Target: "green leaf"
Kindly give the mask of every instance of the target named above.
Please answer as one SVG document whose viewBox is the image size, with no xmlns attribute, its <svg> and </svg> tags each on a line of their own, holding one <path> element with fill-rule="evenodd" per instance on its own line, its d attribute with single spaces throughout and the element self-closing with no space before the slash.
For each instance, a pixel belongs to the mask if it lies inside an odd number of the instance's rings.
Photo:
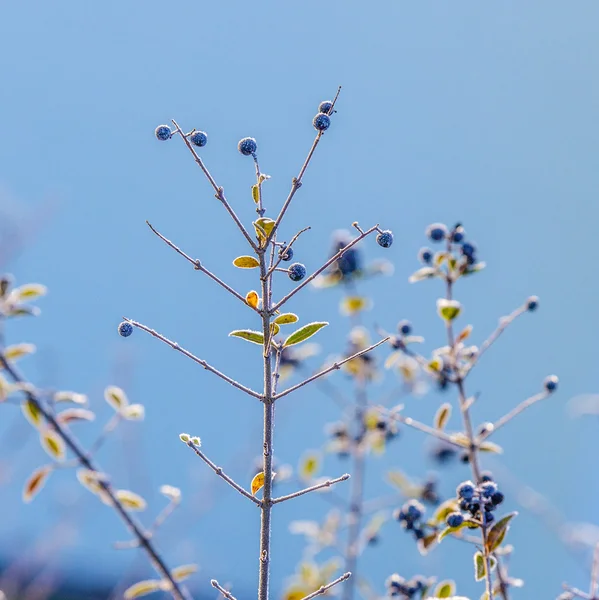
<svg viewBox="0 0 599 600">
<path fill-rule="evenodd" d="M 437 307 L 439 315 L 446 321 L 450 322 L 451 321 L 458 317 L 461 311 L 461 305 L 458 301 L 454 300 L 443 299 L 439 299 L 437 302 Z"/>
<path fill-rule="evenodd" d="M 486 566 L 485 559 L 483 555 L 479 550 L 474 554 L 473 561 L 474 559 L 475 577 L 475 581 L 480 581 L 486 578 Z M 496 559 L 492 556 L 489 557 L 491 572 L 496 565 Z"/>
<path fill-rule="evenodd" d="M 429 534 L 417 541 L 417 547 L 421 555 L 426 556 L 432 548 L 437 542 L 437 536 L 436 532 L 432 532 L 434 533 Z"/>
<path fill-rule="evenodd" d="M 258 238 L 261 242 L 265 242 L 266 238 L 271 232 L 274 226 L 275 221 L 269 218 L 263 217 L 253 222 L 254 228 L 256 232 Z"/>
<path fill-rule="evenodd" d="M 460 531 L 462 529 L 469 526 L 472 522 L 465 520 L 460 526 L 456 527 L 446 527 L 438 536 L 438 541 L 440 542 L 447 536 Z"/>
<path fill-rule="evenodd" d="M 264 338 L 263 333 L 257 331 L 249 330 L 236 330 L 229 333 L 229 336 L 234 337 L 238 337 L 247 341 L 261 345 L 265 344 L 264 343 Z"/>
<path fill-rule="evenodd" d="M 285 324 L 289 324 L 297 322 L 299 319 L 297 315 L 293 313 L 285 313 L 280 315 L 274 319 L 274 323 L 281 324 L 279 325 Z"/>
<path fill-rule="evenodd" d="M 260 195 L 259 185 L 255 183 L 252 187 L 252 197 L 255 203 L 258 204 Z"/>
<path fill-rule="evenodd" d="M 249 256 L 240 256 L 233 260 L 233 265 L 239 268 L 249 269 L 259 267 L 260 263 L 255 257 Z"/>
<path fill-rule="evenodd" d="M 64 461 L 66 454 L 66 448 L 63 440 L 55 431 L 48 429 L 40 433 L 40 442 L 45 451 L 57 461 Z"/>
<path fill-rule="evenodd" d="M 297 330 L 286 339 L 284 343 L 283 347 L 287 347 L 296 344 L 300 343 L 308 339 L 316 333 L 322 328 L 328 325 L 328 322 L 314 322 L 306 325 Z"/>
<path fill-rule="evenodd" d="M 500 454 L 503 453 L 502 447 L 497 444 L 487 441 L 483 441 L 479 446 L 479 450 L 483 452 L 487 452 Z"/>
<path fill-rule="evenodd" d="M 439 430 L 443 430 L 449 419 L 450 418 L 452 409 L 451 404 L 445 402 L 438 410 L 435 415 L 434 422 L 434 427 Z"/>
<path fill-rule="evenodd" d="M 519 513 L 515 512 L 512 512 L 495 523 L 488 533 L 487 538 L 487 546 L 489 553 L 494 552 L 501 544 L 509 528 L 511 520 Z"/>
<path fill-rule="evenodd" d="M 434 598 L 451 598 L 455 592 L 455 583 L 450 580 L 446 580 L 441 582 L 436 586 L 434 594 Z"/>
<path fill-rule="evenodd" d="M 34 427 L 39 428 L 43 421 L 43 417 L 41 412 L 37 404 L 29 399 L 21 404 L 22 411 L 27 420 L 31 423 Z"/>
<path fill-rule="evenodd" d="M 124 593 L 124 597 L 126 600 L 130 600 L 158 591 L 162 589 L 162 582 L 159 580 L 143 580 L 129 587 Z"/>
</svg>

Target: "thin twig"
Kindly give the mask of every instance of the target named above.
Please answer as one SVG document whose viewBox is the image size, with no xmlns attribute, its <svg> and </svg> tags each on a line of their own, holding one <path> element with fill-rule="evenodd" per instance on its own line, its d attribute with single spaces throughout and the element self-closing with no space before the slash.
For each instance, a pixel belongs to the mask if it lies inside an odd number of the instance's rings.
<svg viewBox="0 0 599 600">
<path fill-rule="evenodd" d="M 328 260 L 318 269 L 304 280 L 271 308 L 271 314 L 274 314 L 278 310 L 292 297 L 317 277 L 321 273 L 340 258 L 352 247 L 358 243 L 367 236 L 376 231 L 378 231 L 379 226 L 378 224 L 361 233 L 344 247 L 340 250 Z"/>
<path fill-rule="evenodd" d="M 273 400 L 277 400 L 291 393 L 313 381 L 335 370 L 339 370 L 342 365 L 371 351 L 389 340 L 389 338 L 385 338 L 360 351 L 342 360 L 334 362 L 333 364 L 303 381 L 275 395 Z"/>
<path fill-rule="evenodd" d="M 116 511 L 134 537 L 138 540 L 139 544 L 145 551 L 154 567 L 163 579 L 169 582 L 173 597 L 177 600 L 189 600 L 191 597 L 185 588 L 180 585 L 172 576 L 167 566 L 141 525 L 137 521 L 124 507 L 114 493 L 108 482 L 101 478 L 97 482 L 103 491 L 109 498 Z M 25 392 L 27 399 L 34 404 L 48 424 L 53 428 L 67 446 L 75 455 L 82 466 L 91 471 L 99 473 L 101 471 L 83 449 L 69 431 L 60 424 L 35 392 L 28 388 Z M 0 364 L 15 383 L 24 383 L 25 381 L 18 371 L 6 358 L 3 352 L 0 352 Z"/>
<path fill-rule="evenodd" d="M 287 244 L 285 244 L 285 251 L 290 248 L 292 248 L 293 244 L 297 241 L 301 234 L 311 229 L 311 227 L 309 226 L 304 228 L 294 235 L 290 242 Z M 266 274 L 267 279 L 272 274 L 281 262 L 285 253 L 280 250 L 277 261 L 273 265 L 269 267 L 269 269 Z"/>
<path fill-rule="evenodd" d="M 224 189 L 218 185 L 208 170 L 188 139 L 183 132 L 175 120 L 172 120 L 177 132 L 181 134 L 182 139 L 194 157 L 195 161 L 200 167 L 209 181 L 216 193 L 216 198 L 221 201 L 221 202 L 236 224 L 250 245 L 255 251 L 258 248 L 256 244 L 249 234 L 226 199 L 224 193 Z"/>
<path fill-rule="evenodd" d="M 249 499 L 255 504 L 260 507 L 263 504 L 249 492 L 240 485 L 238 484 L 219 467 L 214 463 L 191 441 L 187 442 L 187 446 L 193 450 L 199 458 L 200 457 L 215 473 L 215 474 L 222 478 L 232 487 L 242 495 Z"/>
<path fill-rule="evenodd" d="M 550 392 L 541 392 L 527 399 L 522 402 L 508 413 L 499 419 L 494 423 L 492 428 L 482 436 L 480 436 L 481 439 L 485 439 L 496 432 L 497 430 L 505 425 L 522 412 L 534 404 L 545 399 L 551 395 Z"/>
<path fill-rule="evenodd" d="M 592 566 L 591 579 L 589 595 L 593 598 L 597 597 L 599 590 L 599 542 L 595 547 Z"/>
<path fill-rule="evenodd" d="M 410 417 L 405 417 L 399 413 L 394 413 L 383 408 L 379 407 L 380 411 L 388 414 L 388 417 L 420 431 L 463 450 L 464 446 L 460 444 L 449 434 L 441 430 L 429 426 Z"/>
<path fill-rule="evenodd" d="M 346 572 L 341 576 L 337 579 L 330 583 L 326 585 L 321 586 L 318 590 L 304 597 L 302 600 L 310 600 L 317 596 L 325 593 L 334 586 L 345 581 L 352 576 L 351 572 Z"/>
<path fill-rule="evenodd" d="M 231 593 L 220 585 L 217 580 L 213 579 L 211 581 L 211 585 L 215 588 L 228 600 L 238 600 Z"/>
<path fill-rule="evenodd" d="M 287 501 L 317 490 L 330 487 L 335 484 L 349 479 L 350 475 L 346 473 L 346 474 L 334 479 L 330 479 L 320 483 L 290 494 L 276 498 L 272 500 L 272 504 L 275 504 Z"/>
<path fill-rule="evenodd" d="M 223 281 L 217 276 L 206 268 L 203 265 L 199 259 L 194 259 L 179 248 L 179 247 L 153 227 L 150 222 L 146 220 L 146 223 L 153 232 L 162 240 L 193 265 L 195 270 L 202 272 L 238 299 L 245 305 L 250 307 L 254 311 L 260 313 L 257 309 L 248 304 L 243 296 Z"/>
<path fill-rule="evenodd" d="M 190 352 L 183 348 L 177 343 L 172 341 L 161 334 L 143 324 L 123 316 L 123 320 L 134 326 L 145 331 L 186 356 L 202 366 L 205 369 L 219 377 L 245 393 L 262 401 L 262 396 L 253 390 L 236 381 L 210 365 L 204 360 L 197 357 Z"/>
<path fill-rule="evenodd" d="M 283 205 L 276 219 L 272 230 L 266 241 L 266 246 L 272 240 L 296 192 L 302 186 L 302 179 L 323 134 L 320 130 L 317 134 L 297 177 L 294 177 L 292 181 L 292 186 L 288 196 Z M 332 103 L 330 114 L 332 114 L 332 111 L 341 91 L 341 87 L 340 85 Z"/>
</svg>

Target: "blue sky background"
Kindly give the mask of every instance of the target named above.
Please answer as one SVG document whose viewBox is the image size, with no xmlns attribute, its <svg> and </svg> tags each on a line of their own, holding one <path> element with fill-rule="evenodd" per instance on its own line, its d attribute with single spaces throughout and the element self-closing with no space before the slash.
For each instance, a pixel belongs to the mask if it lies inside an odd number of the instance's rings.
<svg viewBox="0 0 599 600">
<path fill-rule="evenodd" d="M 210 140 L 202 155 L 245 223 L 251 222 L 253 163 L 236 152 L 236 142 L 246 135 L 257 137 L 262 170 L 272 176 L 265 189 L 268 214 L 276 213 L 315 136 L 310 122 L 319 103 L 343 84 L 338 110 L 282 228 L 288 238 L 300 227 L 313 226 L 296 248 L 296 257 L 313 270 L 327 257 L 331 231 L 357 220 L 364 226 L 377 222 L 394 231 L 396 242 L 384 256 L 395 262 L 395 274 L 368 287 L 376 304 L 365 320 L 389 327 L 408 316 L 431 350 L 444 341 L 434 305 L 440 291 L 433 283 L 408 284 L 427 223 L 462 221 L 489 268 L 458 289 L 465 308 L 462 323 L 473 323 L 477 343 L 496 326 L 497 320 L 532 294 L 541 296 L 541 310 L 517 323 L 476 370 L 470 390 L 483 392 L 474 412 L 477 420 L 494 419 L 538 389 L 547 373 L 560 374 L 560 393 L 524 415 L 496 437 L 506 448 L 500 463 L 513 477 L 548 496 L 570 521 L 596 521 L 596 422 L 572 421 L 565 414 L 569 397 L 596 390 L 597 282 L 595 275 L 599 132 L 599 4 L 593 1 L 413 2 L 188 2 L 26 2 L 1 3 L 0 61 L 3 143 L 0 147 L 0 200 L 4 234 L 16 223 L 24 243 L 2 261 L 20 282 L 41 281 L 51 289 L 38 320 L 14 322 L 7 330 L 10 341 L 35 341 L 39 352 L 22 365 L 38 385 L 88 392 L 101 422 L 79 427 L 88 442 L 111 412 L 101 398 L 105 384 L 124 385 L 132 400 L 147 405 L 146 423 L 124 428 L 98 457 L 118 485 L 143 492 L 157 512 L 162 503 L 156 489 L 164 482 L 182 487 L 186 505 L 158 537 L 171 563 L 200 562 L 196 585 L 205 590 L 211 577 L 232 581 L 240 596 L 251 595 L 256 583 L 258 514 L 181 446 L 179 431 L 201 435 L 206 452 L 241 481 L 250 482 L 253 455 L 260 453 L 261 407 L 140 331 L 126 341 L 115 335 L 122 314 L 154 327 L 249 385 L 260 386 L 258 349 L 226 336 L 233 328 L 257 326 L 252 315 L 155 238 L 143 223 L 146 219 L 242 292 L 256 286 L 254 273 L 235 270 L 230 261 L 245 250 L 243 241 L 180 141 L 158 143 L 153 128 L 175 117 L 185 129 L 205 129 Z M 52 528 L 66 501 L 79 539 L 52 555 L 56 565 L 75 577 L 147 576 L 151 568 L 111 548 L 111 542 L 126 537 L 115 515 L 80 490 L 69 472 L 58 473 L 32 505 L 21 505 L 21 482 L 45 457 L 14 408 L 5 405 L 0 421 L 2 470 L 0 537 L 4 554 L 31 554 L 41 540 L 56 539 Z M 534 516 L 523 510 L 509 536 L 516 548 L 511 568 L 528 583 L 514 598 L 552 598 L 566 579 L 585 588 L 588 575 Z M 403 533 L 390 524 L 380 547 L 367 553 L 362 571 L 381 589 L 391 571 L 456 577 L 461 593 L 478 597 L 480 586 L 472 582 L 470 548 L 455 541 L 423 560 Z M 304 449 L 321 445 L 323 425 L 337 417 L 337 407 L 313 387 L 281 404 L 275 451 L 281 461 L 295 464 Z M 302 553 L 302 541 L 285 533 L 290 519 L 320 517 L 328 506 L 318 497 L 284 505 L 275 515 L 273 582 L 277 594 Z M 289 306 L 304 320 L 332 321 L 319 337 L 325 355 L 343 348 L 348 322 L 338 315 L 339 293 L 307 292 Z M 422 476 L 431 468 L 421 451 L 427 440 L 408 432 L 371 471 L 368 497 L 389 492 L 380 475 L 391 465 Z M 435 394 L 406 402 L 409 413 L 430 421 L 441 399 Z M 440 475 L 445 495 L 468 473 L 457 465 Z M 330 458 L 324 471 L 334 476 L 348 467 Z M 368 259 L 384 255 L 372 240 L 363 246 Z M 505 479 L 510 508 L 517 508 L 516 491 Z M 281 276 L 276 296 L 290 289 L 290 282 Z"/>
</svg>

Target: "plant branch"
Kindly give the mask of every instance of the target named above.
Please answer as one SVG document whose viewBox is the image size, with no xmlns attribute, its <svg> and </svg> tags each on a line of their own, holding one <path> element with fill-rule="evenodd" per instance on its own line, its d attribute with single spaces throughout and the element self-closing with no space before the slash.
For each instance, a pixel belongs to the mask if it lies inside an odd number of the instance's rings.
<svg viewBox="0 0 599 600">
<path fill-rule="evenodd" d="M 236 224 L 252 248 L 256 251 L 258 247 L 247 231 L 226 199 L 223 188 L 219 187 L 188 139 L 174 119 L 172 122 L 189 150 L 192 154 L 196 162 L 200 167 L 209 181 L 216 193 L 215 196 L 221 202 Z"/>
<path fill-rule="evenodd" d="M 311 229 L 311 227 L 309 226 L 304 228 L 294 235 L 290 242 L 287 244 L 285 244 L 285 248 L 290 249 L 300 236 L 303 233 Z M 267 279 L 276 269 L 283 259 L 284 253 L 279 253 L 278 259 L 274 263 L 268 270 L 266 275 Z"/>
<path fill-rule="evenodd" d="M 232 487 L 237 491 L 255 504 L 260 507 L 262 503 L 249 492 L 246 490 L 223 471 L 222 467 L 218 466 L 209 459 L 194 443 L 190 441 L 185 444 L 194 451 L 198 457 L 200 457 L 215 473 L 217 475 L 223 479 Z"/>
<path fill-rule="evenodd" d="M 217 580 L 213 579 L 211 581 L 211 585 L 216 589 L 228 600 L 237 600 L 231 593 L 220 585 Z"/>
<path fill-rule="evenodd" d="M 522 402 L 508 413 L 496 421 L 491 429 L 484 435 L 480 436 L 481 440 L 485 439 L 496 432 L 497 430 L 505 425 L 518 415 L 531 406 L 536 403 L 547 398 L 550 394 L 550 392 L 541 392 L 530 397 Z"/>
<path fill-rule="evenodd" d="M 202 272 L 242 302 L 245 306 L 250 306 L 255 312 L 259 312 L 257 309 L 248 305 L 245 298 L 239 293 L 223 281 L 217 276 L 203 266 L 199 259 L 193 259 L 176 245 L 152 226 L 150 222 L 146 220 L 146 223 L 153 232 L 162 240 L 193 265 L 195 270 Z"/>
<path fill-rule="evenodd" d="M 399 413 L 391 412 L 379 406 L 379 410 L 384 413 L 386 412 L 389 418 L 401 422 L 407 426 L 420 431 L 463 450 L 464 446 L 456 441 L 451 435 L 441 430 L 429 426 L 410 417 L 405 417 Z"/>
<path fill-rule="evenodd" d="M 352 247 L 369 235 L 379 229 L 379 225 L 377 224 L 369 229 L 360 233 L 360 235 L 355 238 L 328 260 L 318 269 L 304 280 L 271 308 L 271 314 L 274 314 L 276 310 L 278 310 L 291 298 L 312 281 L 321 273 L 340 258 Z"/>
<path fill-rule="evenodd" d="M 172 341 L 161 334 L 145 325 L 123 316 L 124 321 L 125 321 L 138 328 L 145 331 L 186 356 L 202 366 L 203 368 L 216 375 L 233 386 L 251 396 L 261 400 L 263 399 L 260 394 L 229 377 L 217 369 L 213 367 L 204 360 L 199 358 L 180 346 L 178 343 Z"/>
<path fill-rule="evenodd" d="M 341 576 L 337 579 L 330 583 L 326 585 L 321 586 L 318 590 L 304 597 L 302 600 L 310 600 L 316 596 L 324 594 L 330 589 L 334 586 L 340 583 L 345 581 L 351 577 L 352 573 L 350 572 L 346 572 Z"/>
<path fill-rule="evenodd" d="M 191 597 L 185 588 L 174 579 L 164 561 L 141 525 L 125 508 L 113 492 L 109 483 L 100 478 L 97 483 L 109 498 L 116 511 L 132 534 L 138 541 L 139 545 L 144 549 L 154 567 L 163 579 L 169 582 L 173 597 L 177 600 L 190 600 Z M 27 388 L 24 392 L 28 400 L 34 404 L 46 421 L 60 437 L 68 448 L 73 452 L 82 466 L 89 470 L 97 473 L 101 472 L 76 439 L 60 423 L 44 404 L 41 399 L 31 388 Z M 18 371 L 6 358 L 3 351 L 0 354 L 0 364 L 15 383 L 24 384 L 25 380 Z"/>
<path fill-rule="evenodd" d="M 387 337 L 368 347 L 342 360 L 334 362 L 333 364 L 303 381 L 275 395 L 273 400 L 277 400 L 291 393 L 313 381 L 335 370 L 339 370 L 342 365 L 371 351 L 375 348 L 388 341 L 390 339 Z"/>
<path fill-rule="evenodd" d="M 290 494 L 276 498 L 272 500 L 272 504 L 275 504 L 287 501 L 296 498 L 305 494 L 325 488 L 328 488 L 337 483 L 348 480 L 351 476 L 347 473 L 335 479 L 330 479 L 320 483 Z"/>
<path fill-rule="evenodd" d="M 297 177 L 294 177 L 292 181 L 292 186 L 288 196 L 283 205 L 276 219 L 272 230 L 266 241 L 267 246 L 276 233 L 285 214 L 295 194 L 302 184 L 302 179 L 323 134 L 322 130 L 318 132 Z M 332 114 L 333 109 L 341 90 L 341 86 L 339 86 L 329 114 Z"/>
</svg>

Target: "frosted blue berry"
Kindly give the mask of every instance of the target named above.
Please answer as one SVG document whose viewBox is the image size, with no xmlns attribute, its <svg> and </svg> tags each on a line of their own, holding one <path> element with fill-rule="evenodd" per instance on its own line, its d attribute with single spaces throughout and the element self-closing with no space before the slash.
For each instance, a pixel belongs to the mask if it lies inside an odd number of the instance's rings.
<svg viewBox="0 0 599 600">
<path fill-rule="evenodd" d="M 255 139 L 250 137 L 246 137 L 239 141 L 238 145 L 238 149 L 243 155 L 247 156 L 255 154 L 257 150 L 257 144 Z"/>
<path fill-rule="evenodd" d="M 166 125 L 159 125 L 155 130 L 155 135 L 158 140 L 163 141 L 169 140 L 171 138 L 172 134 L 170 127 Z"/>
<path fill-rule="evenodd" d="M 325 131 L 329 128 L 330 124 L 330 117 L 326 114 L 321 112 L 316 115 L 313 120 L 313 126 L 319 131 Z"/>
<path fill-rule="evenodd" d="M 409 335 L 412 331 L 412 327 L 411 323 L 407 320 L 403 320 L 398 323 L 397 327 L 399 332 L 404 335 Z"/>
<path fill-rule="evenodd" d="M 415 500 L 410 500 L 403 505 L 401 510 L 404 515 L 406 520 L 412 522 L 417 521 L 421 519 L 425 512 L 425 508 L 419 501 Z"/>
<path fill-rule="evenodd" d="M 470 258 L 474 259 L 476 251 L 476 245 L 470 242 L 466 242 L 462 244 L 461 249 L 463 255 L 469 258 Z"/>
<path fill-rule="evenodd" d="M 536 296 L 532 296 L 527 299 L 526 305 L 526 309 L 531 312 L 533 312 L 538 308 L 539 302 L 539 298 Z"/>
<path fill-rule="evenodd" d="M 426 232 L 426 236 L 430 239 L 435 242 L 439 242 L 446 238 L 448 234 L 448 230 L 445 224 L 439 223 L 433 223 L 427 227 Z"/>
<path fill-rule="evenodd" d="M 207 143 L 207 134 L 202 131 L 195 131 L 189 138 L 190 142 L 194 145 L 200 147 L 204 147 Z"/>
<path fill-rule="evenodd" d="M 384 248 L 388 248 L 392 245 L 393 241 L 393 233 L 389 230 L 384 230 L 386 231 L 379 232 L 376 238 L 378 245 Z"/>
<path fill-rule="evenodd" d="M 279 253 L 281 260 L 286 261 L 288 261 L 292 260 L 293 256 L 294 253 L 292 248 L 288 248 L 287 246 L 283 246 L 280 250 Z"/>
<path fill-rule="evenodd" d="M 121 322 L 118 327 L 118 333 L 123 337 L 127 337 L 131 335 L 133 331 L 133 326 L 128 322 Z"/>
<path fill-rule="evenodd" d="M 480 478 L 481 483 L 483 482 L 494 481 L 492 473 L 489 471 L 483 471 L 481 474 L 481 480 Z"/>
<path fill-rule="evenodd" d="M 475 488 L 474 484 L 470 481 L 465 481 L 460 484 L 457 488 L 456 492 L 458 497 L 466 500 L 470 500 L 474 497 Z"/>
<path fill-rule="evenodd" d="M 452 233 L 451 240 L 456 243 L 459 243 L 463 241 L 465 237 L 465 231 L 463 227 L 459 226 L 457 226 Z"/>
<path fill-rule="evenodd" d="M 324 113 L 328 115 L 333 106 L 332 102 L 330 101 L 324 101 L 322 102 L 321 102 L 318 108 L 319 113 Z"/>
<path fill-rule="evenodd" d="M 300 263 L 294 263 L 289 267 L 288 271 L 288 275 L 291 280 L 296 282 L 301 281 L 305 277 L 306 273 L 306 269 L 304 265 Z"/>
<path fill-rule="evenodd" d="M 498 490 L 497 484 L 493 481 L 488 481 L 483 483 L 479 486 L 480 494 L 485 498 L 490 498 L 493 494 L 497 492 Z"/>
<path fill-rule="evenodd" d="M 544 387 L 546 391 L 550 393 L 554 392 L 557 388 L 558 384 L 559 381 L 557 376 L 555 375 L 551 375 L 544 380 Z"/>
<path fill-rule="evenodd" d="M 434 256 L 433 251 L 428 248 L 424 247 L 422 248 L 421 248 L 418 254 L 418 259 L 424 264 L 431 264 Z"/>
<path fill-rule="evenodd" d="M 485 511 L 482 516 L 482 521 L 484 525 L 490 525 L 495 519 L 493 513 L 489 511 Z"/>
<path fill-rule="evenodd" d="M 502 492 L 496 491 L 491 497 L 491 501 L 494 507 L 498 506 L 500 504 L 504 501 L 504 495 Z"/>
<path fill-rule="evenodd" d="M 459 512 L 452 512 L 446 517 L 446 522 L 449 527 L 457 527 L 461 526 L 464 521 L 463 515 Z"/>
</svg>

